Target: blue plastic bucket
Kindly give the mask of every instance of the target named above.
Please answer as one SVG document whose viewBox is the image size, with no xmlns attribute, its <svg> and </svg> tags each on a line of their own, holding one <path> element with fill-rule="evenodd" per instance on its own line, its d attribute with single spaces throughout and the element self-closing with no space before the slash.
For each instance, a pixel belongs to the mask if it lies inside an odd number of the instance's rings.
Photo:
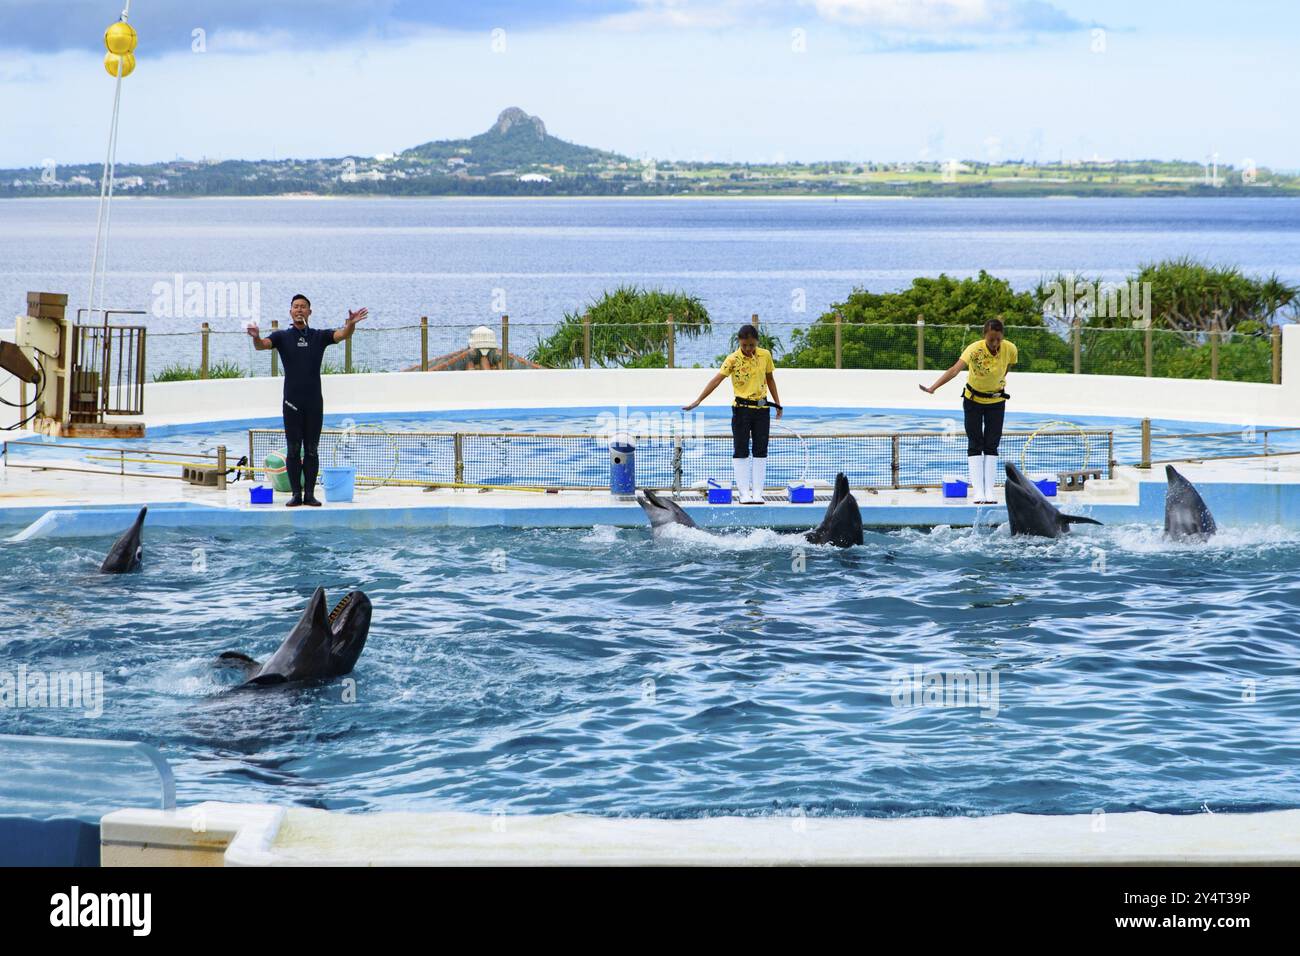
<svg viewBox="0 0 1300 956">
<path fill-rule="evenodd" d="M 261 485 L 250 487 L 250 504 L 269 504 L 273 502 L 273 489 L 270 487 L 265 487 Z"/>
<path fill-rule="evenodd" d="M 968 483 L 960 480 L 950 481 L 943 481 L 943 497 L 948 498 L 966 498 L 970 487 Z"/>
<path fill-rule="evenodd" d="M 813 487 L 800 484 L 792 484 L 787 486 L 788 488 L 789 501 L 792 503 L 810 503 L 814 501 L 814 491 Z"/>
<path fill-rule="evenodd" d="M 707 489 L 707 499 L 710 504 L 732 504 L 732 490 L 730 486 L 723 486 L 714 479 L 709 479 Z"/>
<path fill-rule="evenodd" d="M 329 466 L 321 468 L 321 482 L 326 501 L 333 503 L 353 501 L 355 486 L 356 468 L 351 466 Z"/>
<path fill-rule="evenodd" d="M 1054 497 L 1057 493 L 1057 481 L 1054 479 L 1040 479 L 1033 482 L 1045 497 Z"/>
</svg>

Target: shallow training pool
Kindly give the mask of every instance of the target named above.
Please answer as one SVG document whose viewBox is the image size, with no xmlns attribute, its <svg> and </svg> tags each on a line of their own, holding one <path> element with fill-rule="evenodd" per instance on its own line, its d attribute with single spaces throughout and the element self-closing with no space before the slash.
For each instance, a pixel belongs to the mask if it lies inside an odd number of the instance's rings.
<svg viewBox="0 0 1300 956">
<path fill-rule="evenodd" d="M 613 430 L 658 436 L 658 445 L 643 443 L 637 470 L 639 483 L 665 488 L 673 483 L 673 468 L 681 465 L 686 482 L 730 476 L 729 409 L 712 407 L 695 417 L 674 408 L 635 409 L 475 410 L 406 416 L 326 415 L 321 465 L 353 465 L 364 478 L 404 483 L 465 481 L 472 483 L 602 487 L 609 483 L 605 441 Z M 936 484 L 947 476 L 967 473 L 966 440 L 960 419 L 949 414 L 887 409 L 795 409 L 773 425 L 768 476 L 770 486 L 803 479 L 831 480 L 843 470 L 855 487 L 887 487 L 893 479 L 905 484 Z M 230 466 L 249 453 L 249 426 L 263 429 L 251 457 L 259 468 L 268 452 L 284 447 L 277 418 L 161 427 L 137 441 L 79 439 L 73 442 L 35 441 L 9 446 L 10 462 L 61 459 L 72 467 L 174 475 L 178 466 L 173 461 L 132 460 L 106 448 L 145 448 L 175 453 L 178 460 L 198 452 L 210 455 L 225 444 Z M 1009 413 L 1001 456 L 1034 474 L 1107 467 L 1111 454 L 1119 464 L 1136 464 L 1142 457 L 1140 420 L 1074 416 Z M 1152 458 L 1156 461 L 1204 456 L 1250 456 L 1279 451 L 1300 452 L 1300 431 L 1228 424 L 1153 421 Z M 687 443 L 679 462 L 666 436 L 683 435 L 710 435 L 719 440 Z M 853 438 L 848 435 L 918 432 L 891 446 L 890 438 Z M 502 435 L 467 437 L 459 459 L 451 432 Z M 593 436 L 573 443 L 555 434 Z M 1209 432 L 1218 437 L 1172 438 Z M 516 436 L 543 433 L 533 440 Z"/>
<path fill-rule="evenodd" d="M 94 573 L 110 540 L 31 541 L 0 550 L 10 607 L 0 628 L 0 669 L 103 671 L 105 707 L 97 719 L 73 709 L 0 709 L 0 732 L 135 739 L 157 744 L 177 769 L 179 800 L 269 801 L 332 808 L 682 815 L 786 813 L 875 815 L 1032 812 L 1257 810 L 1300 806 L 1300 681 L 1295 667 L 1300 535 L 1261 528 L 1227 529 L 1208 546 L 1166 544 L 1155 527 L 1096 527 L 1057 542 L 1012 541 L 1003 529 L 868 532 L 865 545 L 846 552 L 809 548 L 771 530 L 715 536 L 696 530 L 655 545 L 646 530 L 421 530 L 230 536 L 168 529 L 147 530 L 145 570 L 113 578 Z M 364 588 L 376 607 L 368 644 L 355 672 L 357 702 L 344 702 L 340 684 L 235 694 L 211 661 L 228 648 L 265 658 L 288 633 L 317 583 L 336 601 L 347 588 Z M 96 814 L 116 804 L 92 772 L 61 761 L 59 778 L 10 776 L 0 786 L 0 812 Z"/>
</svg>

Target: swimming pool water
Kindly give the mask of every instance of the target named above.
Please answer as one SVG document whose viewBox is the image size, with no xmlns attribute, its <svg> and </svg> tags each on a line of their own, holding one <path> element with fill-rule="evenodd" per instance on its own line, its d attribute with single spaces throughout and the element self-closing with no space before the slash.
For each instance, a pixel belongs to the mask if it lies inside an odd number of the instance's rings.
<svg viewBox="0 0 1300 956">
<path fill-rule="evenodd" d="M 218 534 L 174 529 L 146 530 L 144 571 L 124 577 L 95 574 L 109 539 L 31 541 L 0 550 L 10 606 L 0 626 L 0 669 L 103 671 L 106 705 L 97 719 L 69 709 L 0 709 L 0 732 L 138 739 L 157 745 L 175 766 L 180 804 L 206 799 L 291 803 L 325 808 L 553 812 L 679 816 L 788 813 L 870 815 L 1036 812 L 1257 810 L 1300 806 L 1300 676 L 1295 669 L 1300 535 L 1267 528 L 1229 528 L 1207 545 L 1166 544 L 1155 527 L 1096 527 L 1055 542 L 1011 540 L 1004 528 L 868 531 L 865 545 L 841 553 L 767 530 L 714 536 L 695 529 L 656 544 L 645 529 L 412 529 L 408 531 Z M 288 633 L 317 584 L 335 601 L 349 588 L 364 588 L 375 605 L 369 641 L 355 671 L 356 702 L 344 702 L 341 683 L 237 694 L 212 660 L 228 648 L 265 658 Z M 91 764 L 61 769 L 60 784 L 37 794 L 21 777 L 0 783 L 0 810 L 86 813 L 113 807 Z M 969 673 L 984 693 L 948 707 L 925 697 L 926 681 L 950 681 Z"/>
<path fill-rule="evenodd" d="M 700 409 L 698 419 L 673 407 L 636 407 L 628 409 L 476 410 L 390 417 L 330 413 L 325 419 L 326 429 L 357 429 L 362 432 L 537 432 L 606 435 L 614 428 L 636 432 L 729 434 L 729 407 Z M 819 434 L 906 431 L 941 432 L 955 437 L 946 467 L 964 469 L 964 432 L 959 412 L 926 413 L 913 410 L 867 409 L 796 409 L 773 423 L 772 434 L 779 439 Z M 143 439 L 133 441 L 78 439 L 73 443 L 53 441 L 9 448 L 13 461 L 36 457 L 76 459 L 75 466 L 112 470 L 118 466 L 115 457 L 95 458 L 96 452 L 59 447 L 66 444 L 212 453 L 224 443 L 232 466 L 249 451 L 249 421 L 232 424 L 201 424 L 155 428 Z M 1153 459 L 1261 454 L 1265 449 L 1265 425 L 1153 420 Z M 1113 430 L 1113 455 L 1120 464 L 1135 464 L 1142 458 L 1140 420 L 1010 412 L 1006 419 L 1006 431 L 1032 432 L 1039 428 L 1073 434 L 1065 420 L 1083 429 Z M 1270 451 L 1300 451 L 1300 430 L 1273 432 L 1266 437 Z M 1107 448 L 1103 437 L 1091 437 L 1086 451 L 1089 467 L 1106 468 Z M 1208 432 L 1223 433 L 1223 437 L 1162 441 L 1162 437 Z M 130 463 L 128 469 L 174 473 L 175 467 Z M 279 418 L 254 419 L 257 428 L 280 428 Z M 793 475 L 832 480 L 835 472 L 827 465 L 825 474 Z M 589 476 L 599 485 L 604 474 Z M 327 460 L 323 464 L 352 462 Z"/>
</svg>

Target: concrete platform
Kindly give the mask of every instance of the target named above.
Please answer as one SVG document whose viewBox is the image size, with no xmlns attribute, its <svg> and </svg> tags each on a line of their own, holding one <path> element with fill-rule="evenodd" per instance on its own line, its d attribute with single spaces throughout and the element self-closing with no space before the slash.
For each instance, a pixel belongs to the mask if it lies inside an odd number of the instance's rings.
<svg viewBox="0 0 1300 956">
<path fill-rule="evenodd" d="M 982 817 L 862 818 L 810 818 L 801 816 L 731 817 L 673 820 L 572 815 L 489 815 L 465 813 L 393 813 L 349 814 L 265 805 L 205 803 L 175 811 L 133 809 L 112 812 L 101 820 L 101 862 L 107 866 L 629 865 L 1293 865 L 1300 863 L 1300 810 L 1239 814 L 1168 815 L 1143 812 L 1052 816 L 1013 814 Z"/>
</svg>

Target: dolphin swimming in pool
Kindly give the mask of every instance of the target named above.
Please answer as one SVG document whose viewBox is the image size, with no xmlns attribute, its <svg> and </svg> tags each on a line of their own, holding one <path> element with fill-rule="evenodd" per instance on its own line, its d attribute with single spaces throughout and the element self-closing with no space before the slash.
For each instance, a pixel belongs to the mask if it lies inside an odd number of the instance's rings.
<svg viewBox="0 0 1300 956">
<path fill-rule="evenodd" d="M 1207 538 L 1216 533 L 1217 528 L 1214 518 L 1194 485 L 1171 466 L 1166 465 L 1167 483 L 1164 532 L 1170 539 Z"/>
<path fill-rule="evenodd" d="M 1062 514 L 1024 474 L 1014 464 L 1006 463 L 1005 468 L 1007 479 L 1005 486 L 1005 496 L 1012 535 L 1027 535 L 1055 538 L 1069 532 L 1069 526 L 1075 523 L 1102 524 L 1093 518 Z"/>
<path fill-rule="evenodd" d="M 820 525 L 805 535 L 806 540 L 814 544 L 832 544 L 844 548 L 863 544 L 863 528 L 860 510 L 856 500 L 850 491 L 847 479 L 843 473 L 839 473 L 836 478 L 832 498 Z"/>
<path fill-rule="evenodd" d="M 110 549 L 100 568 L 100 573 L 126 573 L 139 569 L 143 554 L 141 539 L 143 525 L 148 507 L 142 507 L 133 523 L 118 539 Z"/>
<path fill-rule="evenodd" d="M 674 525 L 689 527 L 697 527 L 696 523 L 681 507 L 671 500 L 659 497 L 649 489 L 644 489 L 637 497 L 638 503 L 649 518 L 653 536 L 658 537 L 668 528 Z"/>
<path fill-rule="evenodd" d="M 263 665 L 239 652 L 226 652 L 220 655 L 221 664 L 243 666 L 249 675 L 242 687 L 262 687 L 301 681 L 339 677 L 351 672 L 366 642 L 372 614 L 372 604 L 363 591 L 348 592 L 326 617 L 325 589 L 317 587 L 298 623 L 274 654 Z"/>
</svg>

